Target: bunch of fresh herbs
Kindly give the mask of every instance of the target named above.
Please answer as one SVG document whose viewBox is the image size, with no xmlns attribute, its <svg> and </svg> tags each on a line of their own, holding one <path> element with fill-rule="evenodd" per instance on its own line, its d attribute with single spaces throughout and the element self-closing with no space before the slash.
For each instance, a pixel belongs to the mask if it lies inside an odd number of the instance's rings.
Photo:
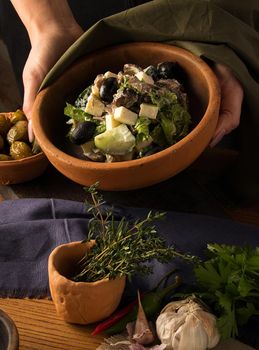
<svg viewBox="0 0 259 350">
<path fill-rule="evenodd" d="M 243 247 L 215 244 L 208 244 L 207 249 L 209 254 L 209 258 L 203 262 L 198 263 L 194 269 L 197 282 L 195 289 L 201 291 L 197 293 L 207 304 L 211 306 L 218 319 L 218 324 L 219 330 L 223 339 L 237 336 L 239 327 L 247 323 L 251 315 L 259 315 L 259 250 L 248 246 Z"/>
<path fill-rule="evenodd" d="M 126 276 L 130 278 L 137 273 L 147 274 L 152 273 L 152 268 L 149 263 L 153 258 L 162 263 L 166 263 L 176 257 L 181 257 L 191 262 L 194 258 L 187 254 L 182 254 L 176 251 L 174 247 L 167 245 L 164 239 L 157 234 L 157 230 L 153 222 L 164 217 L 166 213 L 154 212 L 156 213 L 149 212 L 146 217 L 136 219 L 134 222 L 128 221 L 125 216 L 117 220 L 111 207 L 106 206 L 101 195 L 97 190 L 98 183 L 86 189 L 91 194 L 92 203 L 86 202 L 89 212 L 92 216 L 88 224 L 88 232 L 87 237 L 84 242 L 95 240 L 95 244 L 85 255 L 79 263 L 79 273 L 73 277 L 74 281 L 92 282 L 106 278 L 111 279 L 122 276 Z"/>
</svg>

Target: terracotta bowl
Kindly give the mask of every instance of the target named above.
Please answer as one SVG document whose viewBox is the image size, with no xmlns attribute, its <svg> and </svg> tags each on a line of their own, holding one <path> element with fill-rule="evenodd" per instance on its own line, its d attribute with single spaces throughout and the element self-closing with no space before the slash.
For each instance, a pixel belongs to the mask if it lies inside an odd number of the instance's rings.
<svg viewBox="0 0 259 350">
<path fill-rule="evenodd" d="M 96 322 L 104 319 L 111 315 L 119 305 L 125 286 L 125 277 L 119 278 L 113 280 L 105 279 L 94 282 L 74 282 L 67 277 L 72 275 L 75 267 L 79 260 L 84 256 L 86 251 L 91 248 L 93 242 L 84 243 L 76 242 L 64 244 L 59 246 L 53 250 L 49 257 L 48 264 L 49 283 L 52 299 L 55 305 L 58 314 L 65 322 L 80 324 L 87 324 Z"/>
<path fill-rule="evenodd" d="M 19 348 L 19 335 L 16 326 L 14 322 L 4 311 L 0 310 L 0 350 L 18 350 Z"/>
<path fill-rule="evenodd" d="M 46 156 L 45 156 L 43 152 L 33 156 L 18 160 L 0 161 L 0 185 L 8 185 L 21 183 L 29 181 L 41 175 L 45 170 L 49 162 Z"/>
<path fill-rule="evenodd" d="M 33 116 L 34 131 L 41 147 L 52 164 L 63 174 L 79 184 L 88 186 L 99 180 L 99 188 L 105 190 L 125 190 L 141 188 L 158 183 L 175 175 L 190 165 L 203 151 L 211 139 L 217 123 L 220 100 L 220 93 L 216 77 L 206 63 L 186 50 L 165 44 L 147 42 L 145 43 L 130 43 L 104 49 L 87 55 L 75 63 L 59 78 L 50 86 L 39 93 L 34 105 Z M 189 134 L 177 143 L 160 152 L 141 159 L 112 163 L 100 163 L 79 159 L 78 155 L 66 138 L 66 119 L 63 113 L 66 102 L 73 103 L 77 95 L 88 85 L 92 83 L 97 74 L 102 73 L 108 70 L 115 72 L 120 71 L 125 63 L 134 63 L 144 67 L 164 61 L 178 61 L 186 73 L 186 81 L 185 85 L 190 101 L 190 111 L 193 123 L 192 129 Z"/>
</svg>

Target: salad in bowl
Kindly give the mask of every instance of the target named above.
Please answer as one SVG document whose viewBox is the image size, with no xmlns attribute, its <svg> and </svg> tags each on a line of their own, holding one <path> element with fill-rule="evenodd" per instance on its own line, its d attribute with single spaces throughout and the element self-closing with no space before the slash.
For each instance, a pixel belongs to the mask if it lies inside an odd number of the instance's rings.
<svg viewBox="0 0 259 350">
<path fill-rule="evenodd" d="M 68 134 L 69 140 L 74 144 L 80 146 L 86 159 L 98 162 L 114 162 L 130 160 L 145 157 L 160 151 L 174 144 L 187 135 L 190 129 L 191 119 L 188 109 L 188 100 L 183 84 L 184 72 L 177 62 L 168 61 L 143 68 L 131 63 L 124 64 L 122 70 L 117 73 L 107 71 L 102 74 L 97 75 L 92 84 L 88 86 L 82 91 L 73 104 L 67 103 L 63 113 L 69 118 L 67 122 L 70 127 Z"/>
</svg>

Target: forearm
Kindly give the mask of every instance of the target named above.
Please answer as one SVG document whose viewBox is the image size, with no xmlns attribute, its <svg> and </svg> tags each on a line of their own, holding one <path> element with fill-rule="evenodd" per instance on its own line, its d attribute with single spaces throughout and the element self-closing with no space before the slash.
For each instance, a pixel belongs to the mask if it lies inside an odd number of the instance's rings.
<svg viewBox="0 0 259 350">
<path fill-rule="evenodd" d="M 31 42 L 40 34 L 46 30 L 56 30 L 60 29 L 69 30 L 70 28 L 77 27 L 77 24 L 69 6 L 66 0 L 11 0 L 14 7 L 26 28 L 30 38 Z"/>
</svg>

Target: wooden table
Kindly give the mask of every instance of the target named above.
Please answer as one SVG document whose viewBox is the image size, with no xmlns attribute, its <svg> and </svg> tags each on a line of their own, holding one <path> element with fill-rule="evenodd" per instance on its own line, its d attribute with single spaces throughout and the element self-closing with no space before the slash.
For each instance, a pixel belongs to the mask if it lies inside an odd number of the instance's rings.
<svg viewBox="0 0 259 350">
<path fill-rule="evenodd" d="M 103 338 L 102 336 L 90 337 L 91 328 L 85 326 L 71 325 L 64 322 L 57 316 L 53 302 L 49 300 L 9 299 L 0 299 L 0 308 L 8 314 L 14 321 L 18 329 L 20 342 L 19 350 L 48 350 L 52 349 L 69 350 L 90 350 L 95 349 L 101 342 Z"/>
</svg>

